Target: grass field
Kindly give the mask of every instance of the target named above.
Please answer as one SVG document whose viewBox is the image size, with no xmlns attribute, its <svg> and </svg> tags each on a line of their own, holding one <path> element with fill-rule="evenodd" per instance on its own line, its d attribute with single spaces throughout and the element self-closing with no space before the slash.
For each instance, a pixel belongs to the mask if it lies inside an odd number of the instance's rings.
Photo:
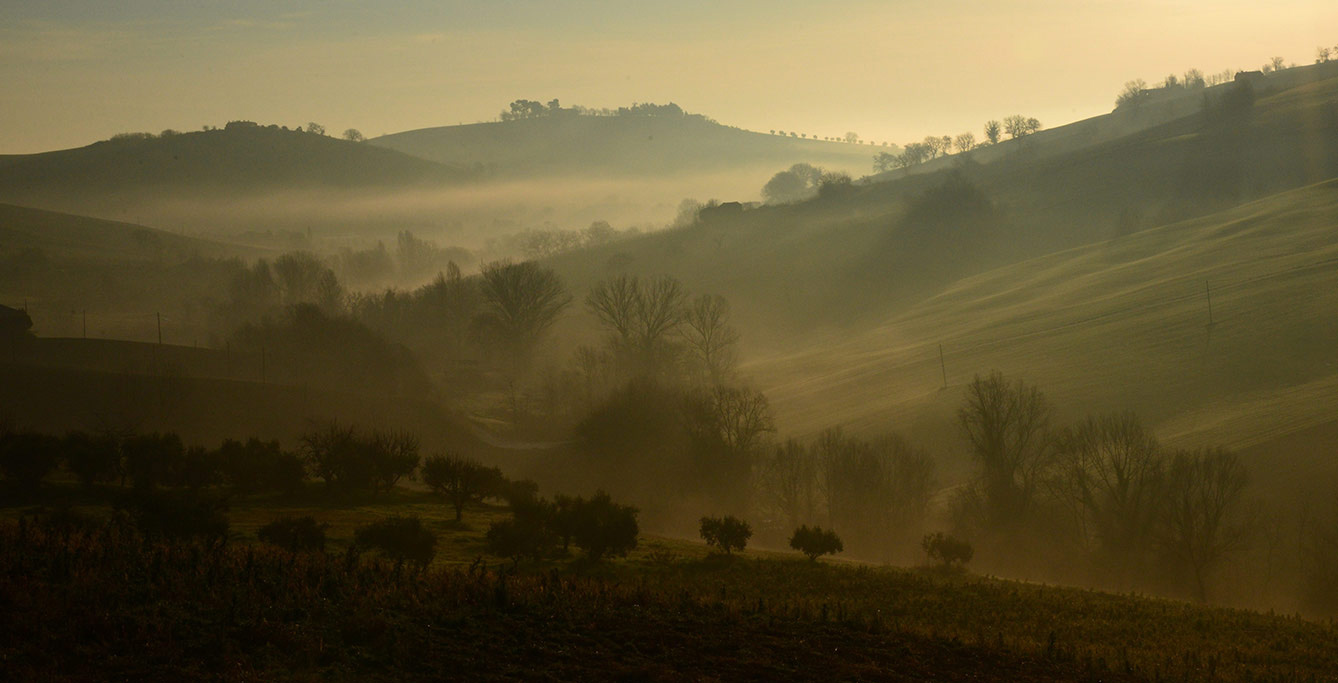
<svg viewBox="0 0 1338 683">
<path fill-rule="evenodd" d="M 481 536 L 488 523 L 507 514 L 501 507 L 471 507 L 458 526 L 450 510 L 424 493 L 402 490 L 363 503 L 329 504 L 316 486 L 291 503 L 262 498 L 236 500 L 231 509 L 234 539 L 223 549 L 145 544 L 112 530 L 64 532 L 32 523 L 14 525 L 23 507 L 4 508 L 0 542 L 0 660 L 20 678 L 102 679 L 168 675 L 185 679 L 254 680 L 416 680 L 433 678 L 615 680 L 1338 680 L 1338 631 L 1332 623 L 921 569 L 904 569 L 828 560 L 814 563 L 792 553 L 750 551 L 734 557 L 712 555 L 699 543 L 648 537 L 627 558 L 592 565 L 577 558 L 518 566 L 484 554 Z M 408 513 L 421 515 L 439 538 L 437 560 L 423 575 L 366 558 L 351 564 L 345 552 L 353 528 L 376 518 Z M 330 525 L 327 555 L 293 556 L 254 542 L 254 529 L 279 516 L 308 514 Z M 89 494 L 53 483 L 42 498 L 98 514 L 111 489 Z"/>
</svg>

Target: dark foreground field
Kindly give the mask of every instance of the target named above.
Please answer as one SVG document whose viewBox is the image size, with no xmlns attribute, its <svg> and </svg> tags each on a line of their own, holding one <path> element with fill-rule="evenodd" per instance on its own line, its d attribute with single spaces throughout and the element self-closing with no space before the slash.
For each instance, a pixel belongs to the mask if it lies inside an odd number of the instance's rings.
<svg viewBox="0 0 1338 683">
<path fill-rule="evenodd" d="M 0 666 L 5 680 L 871 680 L 1333 680 L 1338 678 L 1338 632 L 1329 624 L 1176 603 L 982 579 L 779 559 L 709 557 L 697 560 L 665 552 L 626 562 L 589 566 L 578 563 L 511 572 L 499 565 L 418 571 L 344 553 L 297 555 L 263 546 L 168 544 L 147 541 L 123 525 L 64 525 L 25 521 L 0 525 Z"/>
</svg>

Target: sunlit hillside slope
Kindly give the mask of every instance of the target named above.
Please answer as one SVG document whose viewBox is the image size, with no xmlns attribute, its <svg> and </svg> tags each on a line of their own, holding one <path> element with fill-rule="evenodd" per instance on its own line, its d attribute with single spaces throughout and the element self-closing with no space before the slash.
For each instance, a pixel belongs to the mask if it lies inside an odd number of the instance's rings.
<svg viewBox="0 0 1338 683">
<path fill-rule="evenodd" d="M 758 356 L 746 369 L 770 395 L 781 426 L 800 434 L 843 422 L 863 431 L 923 428 L 946 435 L 951 429 L 951 410 L 961 399 L 961 386 L 977 374 L 997 369 L 1040 385 L 1068 418 L 1095 411 L 1136 410 L 1166 439 L 1179 444 L 1221 443 L 1240 447 L 1261 445 L 1284 435 L 1338 420 L 1338 200 L 1338 180 L 1249 203 L 1232 210 L 1022 262 L 969 277 L 866 328 L 809 341 L 800 348 Z M 1277 458 L 1320 460 L 1293 450 Z"/>
</svg>

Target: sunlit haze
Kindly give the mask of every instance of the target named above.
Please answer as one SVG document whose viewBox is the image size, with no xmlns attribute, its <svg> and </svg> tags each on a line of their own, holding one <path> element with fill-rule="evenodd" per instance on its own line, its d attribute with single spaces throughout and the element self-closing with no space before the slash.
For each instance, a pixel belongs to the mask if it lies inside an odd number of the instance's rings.
<svg viewBox="0 0 1338 683">
<path fill-rule="evenodd" d="M 1050 127 L 1110 110 L 1122 83 L 1139 77 L 1151 82 L 1189 70 L 1254 69 L 1273 56 L 1305 65 L 1338 20 L 1338 4 L 1324 0 L 1285 0 L 1267 5 L 1244 1 L 1005 2 L 715 2 L 631 3 L 542 1 L 370 3 L 343 1 L 192 3 L 141 0 L 113 3 L 10 0 L 0 19 L 0 153 L 26 153 L 83 145 L 124 131 L 196 130 L 238 118 L 292 126 L 316 120 L 333 130 L 355 127 L 370 136 L 432 126 L 489 120 L 517 97 L 605 108 L 636 102 L 672 102 L 730 125 L 761 131 L 776 129 L 827 137 L 856 131 L 866 140 L 900 144 L 928 134 L 978 129 L 982 121 L 1018 112 L 1036 117 Z"/>
</svg>

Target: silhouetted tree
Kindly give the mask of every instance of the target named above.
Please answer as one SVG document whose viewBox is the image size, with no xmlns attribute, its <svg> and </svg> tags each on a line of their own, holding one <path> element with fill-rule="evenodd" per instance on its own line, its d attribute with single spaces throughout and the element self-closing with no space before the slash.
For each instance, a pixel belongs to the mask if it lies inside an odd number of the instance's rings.
<svg viewBox="0 0 1338 683">
<path fill-rule="evenodd" d="M 970 562 L 974 554 L 972 546 L 966 542 L 941 532 L 937 532 L 923 537 L 921 546 L 929 558 L 937 562 L 944 568 L 949 568 L 956 564 L 960 566 Z"/>
<path fill-rule="evenodd" d="M 1073 511 L 1080 540 L 1084 547 L 1094 547 L 1102 563 L 1116 569 L 1137 568 L 1149 551 L 1163 489 L 1165 470 L 1159 445 L 1153 436 L 1145 432 L 1135 414 L 1124 413 L 1090 418 L 1063 431 L 1056 440 L 1056 478 L 1058 495 Z"/>
<path fill-rule="evenodd" d="M 290 494 L 296 491 L 306 476 L 304 462 L 300 455 L 282 450 L 278 441 L 265 442 L 252 437 L 245 443 L 233 440 L 226 440 L 217 451 L 218 464 L 224 480 L 237 494 L 248 494 L 270 491 Z"/>
<path fill-rule="evenodd" d="M 324 126 L 315 122 L 309 122 L 306 127 L 306 132 L 319 135 L 325 135 L 326 129 Z"/>
<path fill-rule="evenodd" d="M 708 546 L 718 548 L 728 555 L 735 550 L 742 551 L 753 534 L 749 523 L 732 516 L 723 517 L 702 517 L 700 521 L 700 535 L 706 542 Z"/>
<path fill-rule="evenodd" d="M 953 140 L 958 153 L 963 153 L 972 151 L 976 145 L 974 135 L 969 131 L 960 134 Z"/>
<path fill-rule="evenodd" d="M 1049 426 L 1053 410 L 1043 394 L 1036 388 L 1020 380 L 1010 382 L 997 371 L 984 378 L 977 376 L 967 388 L 966 404 L 958 411 L 958 421 L 971 445 L 973 456 L 979 465 L 984 523 L 996 529 L 1019 522 L 1030 513 L 1041 481 L 1052 460 L 1052 443 Z"/>
<path fill-rule="evenodd" d="M 841 539 L 834 531 L 805 525 L 795 530 L 790 539 L 789 543 L 790 547 L 806 555 L 810 560 L 815 562 L 818 557 L 829 554 L 835 554 L 844 550 Z"/>
<path fill-rule="evenodd" d="M 576 507 L 572 542 L 584 551 L 588 560 L 597 561 L 608 555 L 623 556 L 636 547 L 639 530 L 636 518 L 639 511 L 635 507 L 614 503 L 606 492 L 599 491 L 588 500 L 578 502 Z"/>
<path fill-rule="evenodd" d="M 676 279 L 665 275 L 642 282 L 638 277 L 623 275 L 598 283 L 586 297 L 586 305 L 610 335 L 613 348 L 630 362 L 632 372 L 640 374 L 654 374 L 669 366 L 678 353 L 671 341 L 685 315 L 686 291 Z"/>
<path fill-rule="evenodd" d="M 345 130 L 342 137 L 346 140 L 356 142 L 363 142 L 366 138 L 358 129 L 350 128 Z"/>
<path fill-rule="evenodd" d="M 62 450 L 68 467 L 85 487 L 90 487 L 97 482 L 113 481 L 120 470 L 121 460 L 120 446 L 116 439 L 108 436 L 93 436 L 86 433 L 77 431 L 67 434 L 62 443 Z"/>
<path fill-rule="evenodd" d="M 1146 82 L 1142 79 L 1137 79 L 1125 83 L 1124 88 L 1117 98 L 1116 103 L 1117 108 L 1127 107 L 1136 108 L 1148 99 L 1152 94 L 1148 91 Z"/>
<path fill-rule="evenodd" d="M 173 433 L 130 436 L 122 442 L 122 449 L 125 471 L 137 489 L 152 489 L 171 482 L 178 477 L 185 454 L 185 449 L 178 435 Z"/>
<path fill-rule="evenodd" d="M 816 519 L 819 501 L 818 468 L 816 460 L 800 441 L 791 438 L 775 448 L 763 467 L 762 484 L 765 505 L 787 523 L 787 528 L 796 528 L 802 524 L 810 523 Z"/>
<path fill-rule="evenodd" d="M 1004 131 L 1013 139 L 1017 139 L 1036 132 L 1040 130 L 1042 126 L 1038 119 L 1017 115 L 1012 115 L 1004 118 Z"/>
<path fill-rule="evenodd" d="M 550 328 L 571 300 L 556 272 L 532 262 L 513 263 L 505 261 L 487 263 L 482 267 L 480 291 L 482 308 L 474 321 L 485 336 L 505 346 L 514 363 L 524 363 L 542 335 Z"/>
<path fill-rule="evenodd" d="M 989 120 L 984 126 L 984 133 L 986 138 L 990 144 L 996 144 L 1000 141 L 1002 130 L 1001 124 L 996 120 Z"/>
<path fill-rule="evenodd" d="M 425 461 L 422 468 L 423 483 L 429 487 L 435 494 L 445 497 L 454 508 L 457 522 L 462 519 L 463 510 L 466 505 L 480 503 L 483 498 L 497 495 L 500 491 L 504 478 L 498 468 L 486 467 L 477 462 L 454 456 L 432 456 Z"/>
<path fill-rule="evenodd" d="M 1172 457 L 1166 476 L 1165 497 L 1156 529 L 1161 548 L 1172 567 L 1189 573 L 1199 601 L 1207 602 L 1209 576 L 1219 563 L 1231 553 L 1244 547 L 1249 524 L 1245 496 L 1248 479 L 1245 469 L 1235 454 L 1220 448 L 1192 451 L 1179 451 Z"/>
<path fill-rule="evenodd" d="M 485 535 L 485 544 L 489 553 L 501 557 L 509 558 L 518 564 L 521 559 L 541 560 L 556 554 L 557 536 L 552 526 L 553 518 L 552 504 L 545 501 L 532 501 L 513 509 L 513 517 L 491 523 Z"/>
<path fill-rule="evenodd" d="M 730 313 L 728 301 L 719 295 L 701 295 L 695 299 L 685 312 L 680 330 L 692 362 L 701 377 L 713 384 L 720 384 L 728 377 L 736 362 L 735 347 L 740 336 L 730 324 Z"/>
</svg>

